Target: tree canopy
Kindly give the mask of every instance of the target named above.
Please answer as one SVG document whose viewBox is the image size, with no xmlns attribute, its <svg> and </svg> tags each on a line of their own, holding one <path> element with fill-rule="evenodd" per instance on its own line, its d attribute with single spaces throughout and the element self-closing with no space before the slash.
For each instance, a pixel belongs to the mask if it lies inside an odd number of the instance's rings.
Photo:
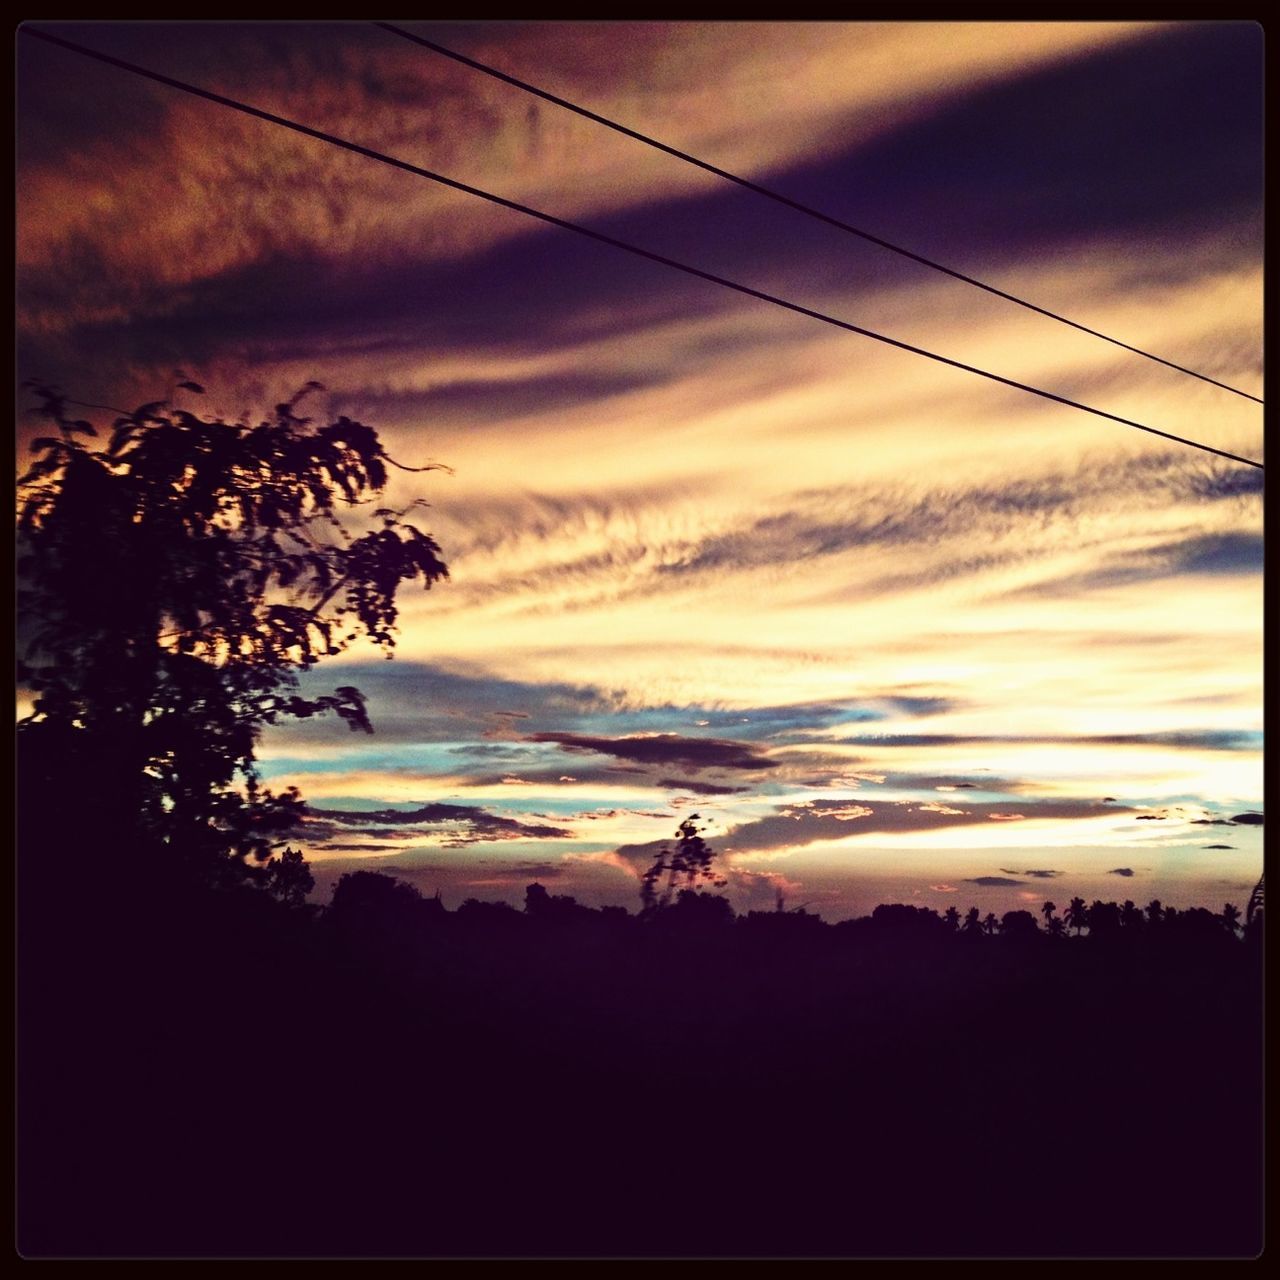
<svg viewBox="0 0 1280 1280">
<path fill-rule="evenodd" d="M 641 880 L 642 909 L 647 913 L 672 905 L 673 898 L 679 901 L 687 895 L 696 895 L 700 886 L 723 888 L 728 882 L 712 870 L 714 852 L 702 835 L 704 828 L 698 826 L 700 815 L 695 813 L 683 819 L 675 834 L 677 843 L 674 849 L 664 844 Z M 665 874 L 666 886 L 660 892 L 658 887 Z"/>
<path fill-rule="evenodd" d="M 390 656 L 395 643 L 398 587 L 419 580 L 425 589 L 448 576 L 437 542 L 405 518 L 413 508 L 360 510 L 360 527 L 348 529 L 338 513 L 370 506 L 387 485 L 389 458 L 374 428 L 344 416 L 320 426 L 299 408 L 314 382 L 255 424 L 202 416 L 166 400 L 118 415 L 105 442 L 56 387 L 28 383 L 51 430 L 31 443 L 34 460 L 19 482 L 17 548 L 20 679 L 33 694 L 33 710 L 18 726 L 29 808 L 48 809 L 51 795 L 92 787 L 98 827 L 113 839 L 142 841 L 231 880 L 254 875 L 277 894 L 297 896 L 291 879 L 265 866 L 300 819 L 302 800 L 292 788 L 276 795 L 260 784 L 254 752 L 262 727 L 285 718 L 336 713 L 354 730 L 371 731 L 362 695 L 349 685 L 319 697 L 303 697 L 297 674 L 365 637 Z M 198 397 L 203 388 L 184 380 L 180 391 Z"/>
</svg>

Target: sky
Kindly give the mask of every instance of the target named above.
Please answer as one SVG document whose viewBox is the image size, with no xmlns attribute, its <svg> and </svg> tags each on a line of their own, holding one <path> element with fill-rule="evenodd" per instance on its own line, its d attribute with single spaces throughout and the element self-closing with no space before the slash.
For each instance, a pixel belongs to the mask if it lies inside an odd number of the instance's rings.
<svg viewBox="0 0 1280 1280">
<path fill-rule="evenodd" d="M 91 403 L 131 406 L 172 394 L 178 369 L 207 388 L 193 410 L 257 413 L 317 379 L 310 412 L 369 422 L 401 463 L 450 469 L 393 476 L 385 505 L 430 504 L 414 518 L 439 541 L 451 577 L 428 592 L 403 590 L 395 660 L 355 646 L 305 678 L 308 692 L 355 684 L 368 696 L 372 737 L 317 719 L 267 730 L 258 755 L 271 786 L 297 785 L 313 809 L 302 842 L 323 899 L 340 873 L 361 868 L 395 873 L 454 908 L 468 896 L 519 903 L 532 880 L 593 905 L 639 906 L 639 878 L 685 817 L 699 815 L 737 910 L 803 906 L 835 921 L 889 902 L 1001 912 L 1077 897 L 1242 907 L 1262 868 L 1262 471 L 1011 389 L 803 317 L 17 34 L 17 369 Z M 1234 387 L 1262 397 L 1262 29 L 1252 23 L 563 23 L 409 24 L 409 29 L 944 264 Z M 58 34 L 858 325 L 1219 449 L 1263 462 L 1262 407 L 844 234 L 367 24 L 46 24 Z M 37 427 L 19 418 L 19 458 Z"/>
</svg>

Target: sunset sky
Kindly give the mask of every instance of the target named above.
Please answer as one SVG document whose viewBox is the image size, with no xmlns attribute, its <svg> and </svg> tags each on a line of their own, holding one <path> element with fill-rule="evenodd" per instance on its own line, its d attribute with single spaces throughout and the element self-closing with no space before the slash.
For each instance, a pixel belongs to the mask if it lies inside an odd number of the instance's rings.
<svg viewBox="0 0 1280 1280">
<path fill-rule="evenodd" d="M 354 683 L 369 697 L 373 737 L 321 720 L 270 729 L 259 754 L 271 785 L 297 784 L 315 811 L 302 843 L 325 896 L 337 875 L 358 866 L 398 873 L 454 908 L 467 896 L 520 902 L 531 880 L 591 904 L 639 905 L 639 876 L 684 815 L 701 814 L 738 909 L 805 905 L 834 921 L 890 901 L 1000 911 L 1076 897 L 1242 907 L 1262 868 L 1262 472 L 1022 393 L 732 292 L 18 34 L 17 301 L 19 377 L 38 377 L 85 401 L 129 407 L 170 394 L 179 368 L 208 388 L 193 410 L 255 414 L 318 379 L 311 411 L 368 421 L 400 462 L 453 469 L 394 477 L 385 506 L 428 501 L 417 522 L 439 541 L 452 577 L 429 592 L 405 591 L 395 661 L 355 647 L 306 679 L 312 692 Z M 1103 332 L 1262 397 L 1262 29 L 1252 23 L 410 24 L 411 29 L 702 158 Z M 1264 462 L 1262 406 L 1037 315 L 770 202 L 367 24 L 39 24 L 50 31 L 864 327 L 1229 452 Z M 19 419 L 19 458 L 36 426 Z"/>
</svg>

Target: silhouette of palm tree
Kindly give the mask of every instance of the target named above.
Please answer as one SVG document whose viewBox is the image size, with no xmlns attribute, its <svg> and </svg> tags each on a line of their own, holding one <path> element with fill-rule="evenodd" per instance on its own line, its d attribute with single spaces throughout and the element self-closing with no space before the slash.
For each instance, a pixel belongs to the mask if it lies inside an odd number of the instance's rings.
<svg viewBox="0 0 1280 1280">
<path fill-rule="evenodd" d="M 1079 936 L 1081 929 L 1088 925 L 1088 909 L 1083 898 L 1079 897 L 1073 897 L 1070 902 L 1064 914 L 1064 919 L 1067 925 L 1075 931 L 1076 936 Z"/>
</svg>

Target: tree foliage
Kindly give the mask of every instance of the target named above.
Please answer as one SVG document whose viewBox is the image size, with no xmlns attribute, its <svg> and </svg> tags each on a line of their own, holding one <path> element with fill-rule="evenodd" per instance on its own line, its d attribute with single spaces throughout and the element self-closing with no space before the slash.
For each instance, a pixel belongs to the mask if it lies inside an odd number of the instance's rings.
<svg viewBox="0 0 1280 1280">
<path fill-rule="evenodd" d="M 355 532 L 344 526 L 339 511 L 372 505 L 394 465 L 373 428 L 344 416 L 321 426 L 301 414 L 300 402 L 314 382 L 258 423 L 230 422 L 158 400 L 117 417 L 105 442 L 56 388 L 30 383 L 50 432 L 32 442 L 33 461 L 18 485 L 19 678 L 34 695 L 33 711 L 18 727 L 30 783 L 54 792 L 71 780 L 93 786 L 109 836 L 157 846 L 232 879 L 253 874 L 285 899 L 298 897 L 298 868 L 264 867 L 301 815 L 301 798 L 291 789 L 275 795 L 259 783 L 254 750 L 262 728 L 284 718 L 336 713 L 354 730 L 371 731 L 362 695 L 352 686 L 304 698 L 297 674 L 365 637 L 392 656 L 399 586 L 420 580 L 425 589 L 448 575 L 436 542 L 394 510 L 376 508 Z M 198 396 L 199 385 L 183 381 L 182 390 Z"/>
<path fill-rule="evenodd" d="M 674 848 L 663 845 L 654 862 L 642 877 L 641 888 L 642 908 L 647 912 L 670 906 L 677 895 L 695 894 L 701 885 L 722 889 L 728 882 L 712 870 L 714 852 L 702 835 L 703 828 L 697 826 L 700 814 L 693 814 L 682 821 L 675 834 L 677 843 Z M 660 892 L 659 885 L 665 874 L 666 882 Z"/>
</svg>

